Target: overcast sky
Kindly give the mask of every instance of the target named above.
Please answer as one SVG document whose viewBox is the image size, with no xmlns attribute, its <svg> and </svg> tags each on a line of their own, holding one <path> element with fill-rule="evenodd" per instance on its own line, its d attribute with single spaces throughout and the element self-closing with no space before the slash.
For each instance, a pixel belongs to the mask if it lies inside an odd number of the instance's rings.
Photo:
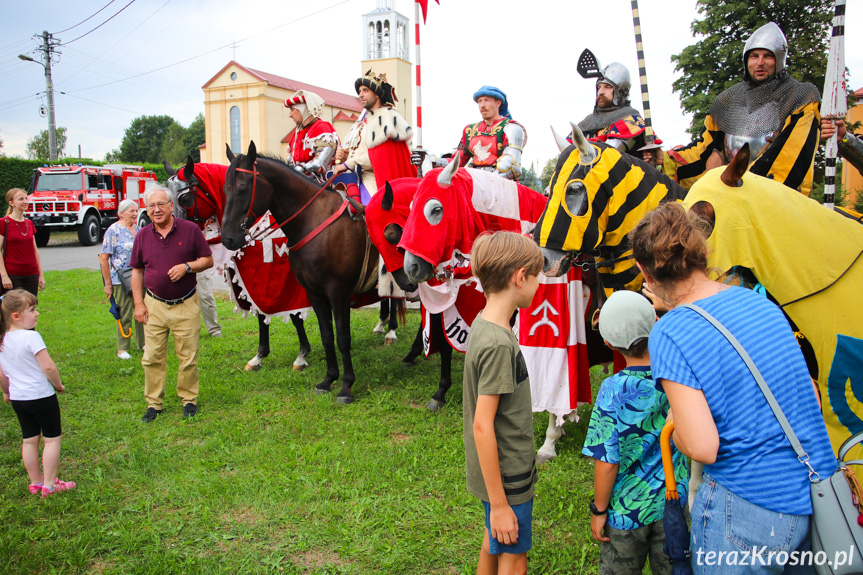
<svg viewBox="0 0 863 575">
<path fill-rule="evenodd" d="M 24 155 L 25 143 L 48 124 L 38 113 L 45 85 L 42 65 L 17 59 L 20 52 L 37 57 L 34 35 L 48 29 L 66 44 L 54 68 L 56 122 L 68 129 L 67 155 L 76 156 L 80 144 L 83 155 L 97 160 L 120 145 L 124 131 L 136 116 L 167 114 L 186 127 L 203 108 L 203 85 L 234 57 L 233 41 L 237 43 L 235 60 L 246 66 L 345 93 L 353 93 L 353 81 L 360 75 L 364 36 L 361 15 L 375 9 L 377 0 L 136 0 L 99 29 L 77 40 L 130 2 L 117 0 L 92 19 L 65 32 L 106 5 L 109 0 L 44 1 L 14 2 L 4 0 L 0 25 L 0 133 L 6 155 Z M 634 107 L 641 109 L 637 61 L 630 6 L 628 0 L 536 0 L 532 2 L 455 0 L 430 1 L 429 18 L 422 31 L 424 147 L 441 154 L 456 146 L 463 126 L 480 118 L 471 96 L 483 83 L 497 86 L 507 93 L 512 114 L 529 131 L 524 164 L 536 162 L 539 167 L 558 153 L 548 125 L 566 134 L 569 120 L 580 121 L 593 107 L 594 81 L 582 79 L 574 69 L 581 50 L 590 47 L 603 65 L 619 60 L 632 73 Z M 643 0 L 639 1 L 654 128 L 666 144 L 685 144 L 690 140 L 685 132 L 691 119 L 681 113 L 678 95 L 670 87 L 676 76 L 669 58 L 694 42 L 689 26 L 696 17 L 695 0 Z M 863 87 L 863 33 L 863 7 L 860 2 L 848 2 L 846 20 L 846 60 L 853 89 Z M 395 8 L 413 22 L 415 4 L 410 0 L 395 0 Z M 411 61 L 415 60 L 411 25 Z M 742 63 L 728 62 L 742 71 Z"/>
</svg>

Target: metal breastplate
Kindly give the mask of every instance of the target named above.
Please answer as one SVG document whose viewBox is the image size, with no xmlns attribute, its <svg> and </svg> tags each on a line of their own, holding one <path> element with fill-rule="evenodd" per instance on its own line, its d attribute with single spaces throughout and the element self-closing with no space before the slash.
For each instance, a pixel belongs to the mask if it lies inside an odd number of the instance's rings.
<svg viewBox="0 0 863 575">
<path fill-rule="evenodd" d="M 724 155 L 726 163 L 731 162 L 744 144 L 749 144 L 750 152 L 750 156 L 753 161 L 756 158 L 769 146 L 773 139 L 774 133 L 772 132 L 759 136 L 740 136 L 726 133 L 724 141 L 725 147 Z"/>
</svg>

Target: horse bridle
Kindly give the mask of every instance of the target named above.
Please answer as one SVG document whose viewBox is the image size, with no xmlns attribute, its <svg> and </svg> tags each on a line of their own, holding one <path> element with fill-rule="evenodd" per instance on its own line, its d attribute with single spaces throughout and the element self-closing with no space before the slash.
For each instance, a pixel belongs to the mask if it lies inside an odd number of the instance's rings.
<svg viewBox="0 0 863 575">
<path fill-rule="evenodd" d="M 191 214 L 191 221 L 198 222 L 197 190 L 199 183 L 194 176 L 188 180 L 182 180 L 177 177 L 177 182 L 182 182 L 187 184 L 186 186 L 177 190 L 177 205 L 188 214 Z M 185 199 L 191 192 L 191 202 L 189 205 L 185 205 Z"/>
<path fill-rule="evenodd" d="M 311 205 L 317 198 L 332 182 L 336 176 L 334 173 L 313 196 L 310 200 L 291 216 L 279 224 L 272 224 L 260 231 L 255 235 L 250 235 L 249 241 L 259 241 L 264 238 L 266 234 L 287 224 L 302 213 L 305 209 Z M 250 227 L 247 222 L 249 221 L 249 217 L 253 215 L 252 224 L 258 219 L 253 210 L 255 200 L 257 179 L 257 162 L 254 161 L 252 170 L 240 168 L 235 168 L 236 172 L 252 174 L 253 178 L 252 193 L 249 207 L 240 227 L 243 231 L 248 231 Z M 338 217 L 344 210 L 348 203 L 346 199 L 344 205 L 332 216 L 317 228 L 308 236 L 293 246 L 288 249 L 298 249 L 304 245 L 313 237 Z"/>
</svg>

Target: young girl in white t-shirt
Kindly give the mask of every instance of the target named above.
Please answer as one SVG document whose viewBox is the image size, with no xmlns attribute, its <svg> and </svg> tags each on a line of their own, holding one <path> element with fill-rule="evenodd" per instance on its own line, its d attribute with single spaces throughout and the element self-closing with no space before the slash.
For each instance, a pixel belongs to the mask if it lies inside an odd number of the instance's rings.
<svg viewBox="0 0 863 575">
<path fill-rule="evenodd" d="M 50 357 L 40 334 L 34 331 L 39 314 L 36 310 L 37 297 L 21 288 L 5 293 L 0 304 L 0 385 L 5 403 L 11 404 L 19 420 L 23 435 L 22 458 L 30 479 L 29 492 L 46 498 L 56 492 L 76 488 L 76 483 L 60 481 L 57 476 L 62 434 L 59 405 L 55 391 L 60 394 L 65 391 L 56 366 Z M 41 470 L 39 463 L 39 441 L 41 435 L 44 443 Z"/>
</svg>

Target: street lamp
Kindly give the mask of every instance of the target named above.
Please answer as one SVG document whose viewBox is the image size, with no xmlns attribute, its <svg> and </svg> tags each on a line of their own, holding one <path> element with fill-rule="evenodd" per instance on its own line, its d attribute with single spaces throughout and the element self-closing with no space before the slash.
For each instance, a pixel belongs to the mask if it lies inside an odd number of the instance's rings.
<svg viewBox="0 0 863 575">
<path fill-rule="evenodd" d="M 51 71 L 51 57 L 53 47 L 49 41 L 51 35 L 45 30 L 42 35 L 43 41 L 43 47 L 41 48 L 44 54 L 44 62 L 39 62 L 33 58 L 24 54 L 20 54 L 18 58 L 24 61 L 36 62 L 43 66 L 45 74 L 47 90 L 49 130 L 49 161 L 56 161 L 58 156 L 54 104 L 54 95 Z"/>
</svg>

